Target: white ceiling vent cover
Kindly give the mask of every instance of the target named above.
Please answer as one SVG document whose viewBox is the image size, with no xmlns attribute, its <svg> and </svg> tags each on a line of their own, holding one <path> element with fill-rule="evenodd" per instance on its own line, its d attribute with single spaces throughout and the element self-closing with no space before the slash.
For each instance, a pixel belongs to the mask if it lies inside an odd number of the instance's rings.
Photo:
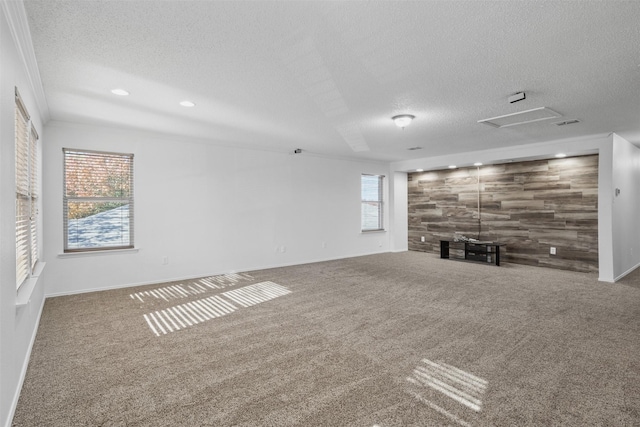
<svg viewBox="0 0 640 427">
<path fill-rule="evenodd" d="M 478 123 L 482 123 L 497 128 L 501 128 L 525 124 L 545 120 L 562 117 L 562 115 L 546 107 L 540 107 L 533 109 L 495 117 L 487 119 L 479 120 Z"/>
</svg>

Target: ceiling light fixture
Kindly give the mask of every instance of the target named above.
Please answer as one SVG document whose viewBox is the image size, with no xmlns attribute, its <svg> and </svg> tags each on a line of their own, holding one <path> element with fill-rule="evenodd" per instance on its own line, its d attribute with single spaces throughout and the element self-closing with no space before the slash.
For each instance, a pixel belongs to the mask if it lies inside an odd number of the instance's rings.
<svg viewBox="0 0 640 427">
<path fill-rule="evenodd" d="M 123 96 L 128 96 L 129 94 L 129 92 L 123 89 L 118 88 L 116 89 L 112 89 L 111 92 L 112 93 L 116 95 Z"/>
<path fill-rule="evenodd" d="M 554 156 L 557 158 L 564 158 L 568 156 L 564 153 L 559 153 Z"/>
<path fill-rule="evenodd" d="M 196 104 L 191 101 L 185 100 L 186 101 L 182 101 L 179 103 L 181 106 L 188 107 L 194 107 L 195 105 Z"/>
<path fill-rule="evenodd" d="M 398 127 L 403 128 L 403 129 L 411 123 L 411 121 L 416 117 L 413 115 L 407 114 L 403 114 L 401 115 L 397 115 L 392 117 L 392 119 Z"/>
<path fill-rule="evenodd" d="M 477 162 L 473 164 L 474 166 L 478 167 L 483 165 L 483 163 L 481 162 Z"/>
<path fill-rule="evenodd" d="M 416 168 L 416 172 L 422 172 L 425 170 L 423 169 L 419 169 L 421 168 L 417 169 Z"/>
<path fill-rule="evenodd" d="M 455 169 L 458 167 L 455 165 L 449 165 L 448 168 L 451 169 Z"/>
</svg>

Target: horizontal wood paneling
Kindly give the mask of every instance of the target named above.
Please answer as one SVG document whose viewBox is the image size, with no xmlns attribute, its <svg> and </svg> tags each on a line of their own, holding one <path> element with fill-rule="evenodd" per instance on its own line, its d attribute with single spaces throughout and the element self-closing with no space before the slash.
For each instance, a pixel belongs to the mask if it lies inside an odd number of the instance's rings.
<svg viewBox="0 0 640 427">
<path fill-rule="evenodd" d="M 409 250 L 439 252 L 439 239 L 452 239 L 457 232 L 469 237 L 498 242 L 504 245 L 501 256 L 505 262 L 509 262 L 586 272 L 598 272 L 597 207 L 598 185 L 598 155 L 514 163 L 483 167 L 475 168 L 423 172 L 409 174 L 408 191 L 409 233 Z M 480 225 L 478 219 L 478 188 L 480 188 Z M 556 247 L 557 255 L 549 255 L 550 247 Z M 426 242 L 420 242 L 423 235 Z"/>
</svg>

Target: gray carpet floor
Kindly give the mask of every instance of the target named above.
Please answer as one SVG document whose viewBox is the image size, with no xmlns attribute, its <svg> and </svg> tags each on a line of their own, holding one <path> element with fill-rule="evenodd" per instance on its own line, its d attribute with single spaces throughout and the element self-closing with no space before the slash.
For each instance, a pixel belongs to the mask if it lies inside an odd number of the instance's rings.
<svg viewBox="0 0 640 427">
<path fill-rule="evenodd" d="M 47 299 L 14 420 L 13 426 L 539 426 L 640 426 L 640 272 L 634 272 L 617 284 L 599 283 L 595 275 L 508 264 L 499 267 L 439 259 L 435 254 L 410 252 L 378 255 L 170 283 Z"/>
</svg>

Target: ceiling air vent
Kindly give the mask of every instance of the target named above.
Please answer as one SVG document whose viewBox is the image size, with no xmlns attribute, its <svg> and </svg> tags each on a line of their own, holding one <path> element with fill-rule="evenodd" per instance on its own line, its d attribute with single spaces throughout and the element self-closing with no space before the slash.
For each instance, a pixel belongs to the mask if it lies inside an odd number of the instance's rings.
<svg viewBox="0 0 640 427">
<path fill-rule="evenodd" d="M 554 123 L 555 125 L 560 126 L 570 125 L 573 124 L 580 123 L 580 120 L 574 119 L 570 119 L 572 120 L 568 120 Z"/>
<path fill-rule="evenodd" d="M 486 124 L 493 127 L 501 128 L 525 124 L 545 120 L 562 117 L 562 115 L 546 107 L 541 107 L 524 111 L 495 117 L 487 119 L 479 120 L 478 123 Z"/>
<path fill-rule="evenodd" d="M 411 147 L 407 149 L 410 151 L 419 150 L 423 149 L 423 147 L 417 146 L 415 147 Z"/>
</svg>

